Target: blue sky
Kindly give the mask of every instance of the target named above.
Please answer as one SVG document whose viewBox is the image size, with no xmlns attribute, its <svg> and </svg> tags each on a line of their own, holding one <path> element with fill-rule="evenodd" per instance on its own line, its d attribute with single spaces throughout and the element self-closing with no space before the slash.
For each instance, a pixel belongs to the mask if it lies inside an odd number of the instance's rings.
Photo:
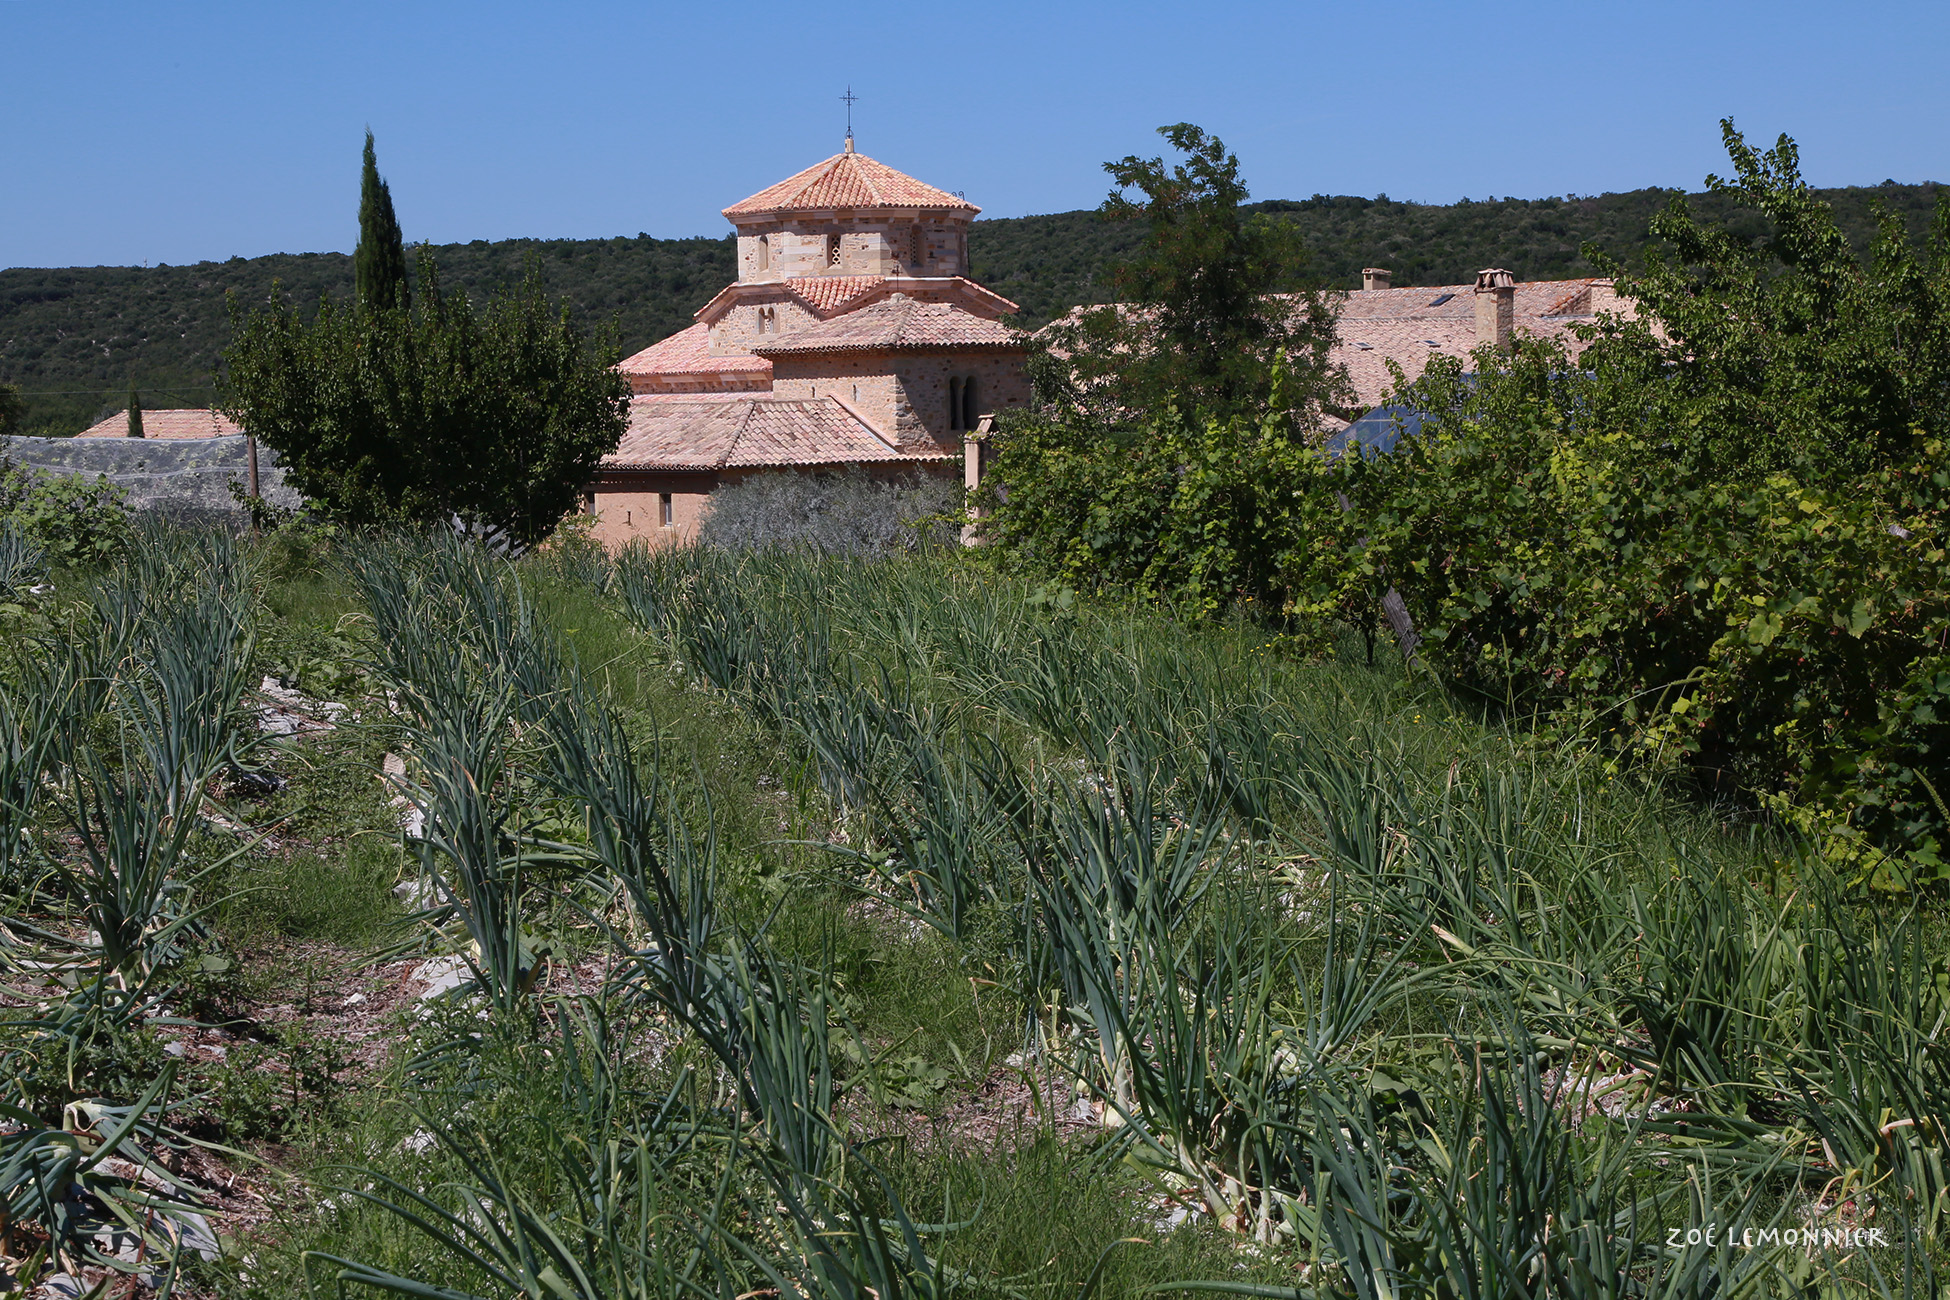
<svg viewBox="0 0 1950 1300">
<path fill-rule="evenodd" d="M 1258 198 L 1348 193 L 1437 201 L 1687 185 L 1724 166 L 1716 121 L 1731 114 L 1753 140 L 1795 135 L 1808 177 L 1818 185 L 1950 179 L 1950 3 L 1580 3 L 1066 3 L 699 4 L 256 0 L 0 0 L 0 266 L 180 262 L 287 251 L 348 250 L 355 239 L 358 149 L 370 123 L 409 240 L 723 234 L 718 209 L 837 150 L 844 132 L 840 93 L 851 83 L 861 150 L 1005 216 L 1091 207 L 1104 196 L 1104 159 L 1157 149 L 1156 125 L 1189 119 L 1224 137 Z"/>
</svg>

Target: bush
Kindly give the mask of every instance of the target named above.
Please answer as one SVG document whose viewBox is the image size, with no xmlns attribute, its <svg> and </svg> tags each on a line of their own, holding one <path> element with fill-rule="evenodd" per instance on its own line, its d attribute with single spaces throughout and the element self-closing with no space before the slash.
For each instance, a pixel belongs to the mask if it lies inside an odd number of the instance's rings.
<svg viewBox="0 0 1950 1300">
<path fill-rule="evenodd" d="M 123 490 L 100 476 L 91 481 L 84 475 L 54 475 L 17 464 L 0 454 L 0 519 L 11 523 L 23 537 L 40 549 L 47 564 L 88 564 L 108 560 L 121 551 L 132 526 Z"/>
<path fill-rule="evenodd" d="M 1872 869 L 1907 862 L 1899 875 L 1945 871 L 1950 781 L 1950 417 L 1950 206 L 1921 257 L 1891 216 L 1868 269 L 1857 264 L 1827 207 L 1802 187 L 1791 140 L 1758 154 L 1727 126 L 1738 181 L 1709 183 L 1767 218 L 1771 233 L 1761 244 L 1696 222 L 1680 200 L 1653 225 L 1672 253 L 1619 287 L 1642 307 L 1641 320 L 1604 326 L 1575 365 L 1558 349 L 1533 343 L 1508 360 L 1479 354 L 1473 377 L 1456 362 L 1434 365 L 1405 397 L 1427 413 L 1423 434 L 1402 454 L 1348 464 L 1344 483 L 1370 550 L 1350 557 L 1398 586 L 1425 634 L 1431 659 L 1461 685 L 1553 715 L 1564 729 L 1606 740 L 1618 753 L 1681 759 L 1714 791 L 1759 798 Z"/>
<path fill-rule="evenodd" d="M 761 474 L 713 492 L 699 535 L 704 544 L 732 551 L 780 547 L 809 549 L 828 554 L 878 556 L 955 545 L 964 522 L 962 484 L 951 478 L 918 474 L 883 482 L 857 470 L 839 476 L 784 472 Z"/>
</svg>

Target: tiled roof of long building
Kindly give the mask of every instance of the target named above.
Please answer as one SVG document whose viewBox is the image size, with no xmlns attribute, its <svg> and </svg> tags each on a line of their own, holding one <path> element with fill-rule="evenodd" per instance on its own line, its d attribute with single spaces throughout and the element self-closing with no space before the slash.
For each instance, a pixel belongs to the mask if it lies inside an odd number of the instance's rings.
<svg viewBox="0 0 1950 1300">
<path fill-rule="evenodd" d="M 152 439 L 201 439 L 236 435 L 244 432 L 239 426 L 213 410 L 192 408 L 147 410 L 142 411 L 144 437 Z M 101 421 L 75 436 L 83 438 L 119 438 L 128 435 L 128 412 L 124 410 Z"/>
<path fill-rule="evenodd" d="M 929 348 L 1023 348 L 1018 335 L 1000 323 L 974 314 L 953 303 L 923 302 L 899 293 L 822 323 L 807 327 L 754 347 L 756 353 L 766 356 L 790 353 Z"/>
<path fill-rule="evenodd" d="M 616 450 L 603 459 L 603 469 L 709 470 L 771 466 L 817 466 L 953 458 L 906 455 L 882 439 L 842 402 L 834 398 L 785 399 L 763 394 L 642 395 L 632 400 L 629 425 Z"/>
<path fill-rule="evenodd" d="M 972 215 L 981 210 L 956 195 L 935 188 L 851 149 L 845 150 L 722 211 L 727 218 L 799 211 L 825 211 L 843 208 L 899 208 L 963 210 Z"/>
<path fill-rule="evenodd" d="M 1349 292 L 1341 298 L 1337 314 L 1337 338 L 1331 360 L 1345 367 L 1360 406 L 1371 406 L 1381 401 L 1394 383 L 1388 363 L 1393 360 L 1411 381 L 1420 376 L 1433 355 L 1466 358 L 1478 344 L 1475 316 L 1475 285 L 1463 284 Z M 1575 356 L 1584 345 L 1569 329 L 1573 320 L 1591 318 L 1593 279 L 1517 282 L 1512 303 L 1512 324 L 1515 335 L 1556 339 Z"/>
</svg>

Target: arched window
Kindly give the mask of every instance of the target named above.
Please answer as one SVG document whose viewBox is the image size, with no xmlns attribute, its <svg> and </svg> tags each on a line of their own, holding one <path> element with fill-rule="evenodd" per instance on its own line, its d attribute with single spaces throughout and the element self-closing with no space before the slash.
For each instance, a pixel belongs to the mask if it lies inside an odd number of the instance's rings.
<svg viewBox="0 0 1950 1300">
<path fill-rule="evenodd" d="M 771 263 L 769 235 L 761 234 L 757 240 L 755 250 L 756 269 L 760 272 L 769 271 Z"/>
<path fill-rule="evenodd" d="M 978 420 L 975 378 L 971 376 L 963 379 L 961 386 L 962 410 L 960 427 L 964 430 L 974 430 Z"/>
<path fill-rule="evenodd" d="M 760 305 L 757 310 L 757 332 L 762 335 L 769 334 L 777 334 L 778 328 L 776 306 L 770 305 Z"/>
<path fill-rule="evenodd" d="M 961 417 L 962 380 L 958 377 L 950 377 L 947 382 L 948 386 L 948 394 L 949 432 L 958 431 L 962 428 Z"/>
</svg>

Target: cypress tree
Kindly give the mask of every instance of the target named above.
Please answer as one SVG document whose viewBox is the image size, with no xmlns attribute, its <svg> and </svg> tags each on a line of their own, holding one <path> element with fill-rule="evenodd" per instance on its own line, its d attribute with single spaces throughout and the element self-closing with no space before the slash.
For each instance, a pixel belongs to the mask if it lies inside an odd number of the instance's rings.
<svg viewBox="0 0 1950 1300">
<path fill-rule="evenodd" d="M 127 415 L 128 423 L 127 436 L 133 438 L 144 438 L 141 405 L 136 387 L 132 383 L 129 393 Z"/>
<path fill-rule="evenodd" d="M 408 302 L 407 274 L 402 233 L 395 215 L 388 185 L 378 175 L 373 134 L 368 129 L 365 140 L 359 214 L 360 236 L 354 255 L 356 294 L 359 305 L 377 309 L 406 306 Z"/>
</svg>

